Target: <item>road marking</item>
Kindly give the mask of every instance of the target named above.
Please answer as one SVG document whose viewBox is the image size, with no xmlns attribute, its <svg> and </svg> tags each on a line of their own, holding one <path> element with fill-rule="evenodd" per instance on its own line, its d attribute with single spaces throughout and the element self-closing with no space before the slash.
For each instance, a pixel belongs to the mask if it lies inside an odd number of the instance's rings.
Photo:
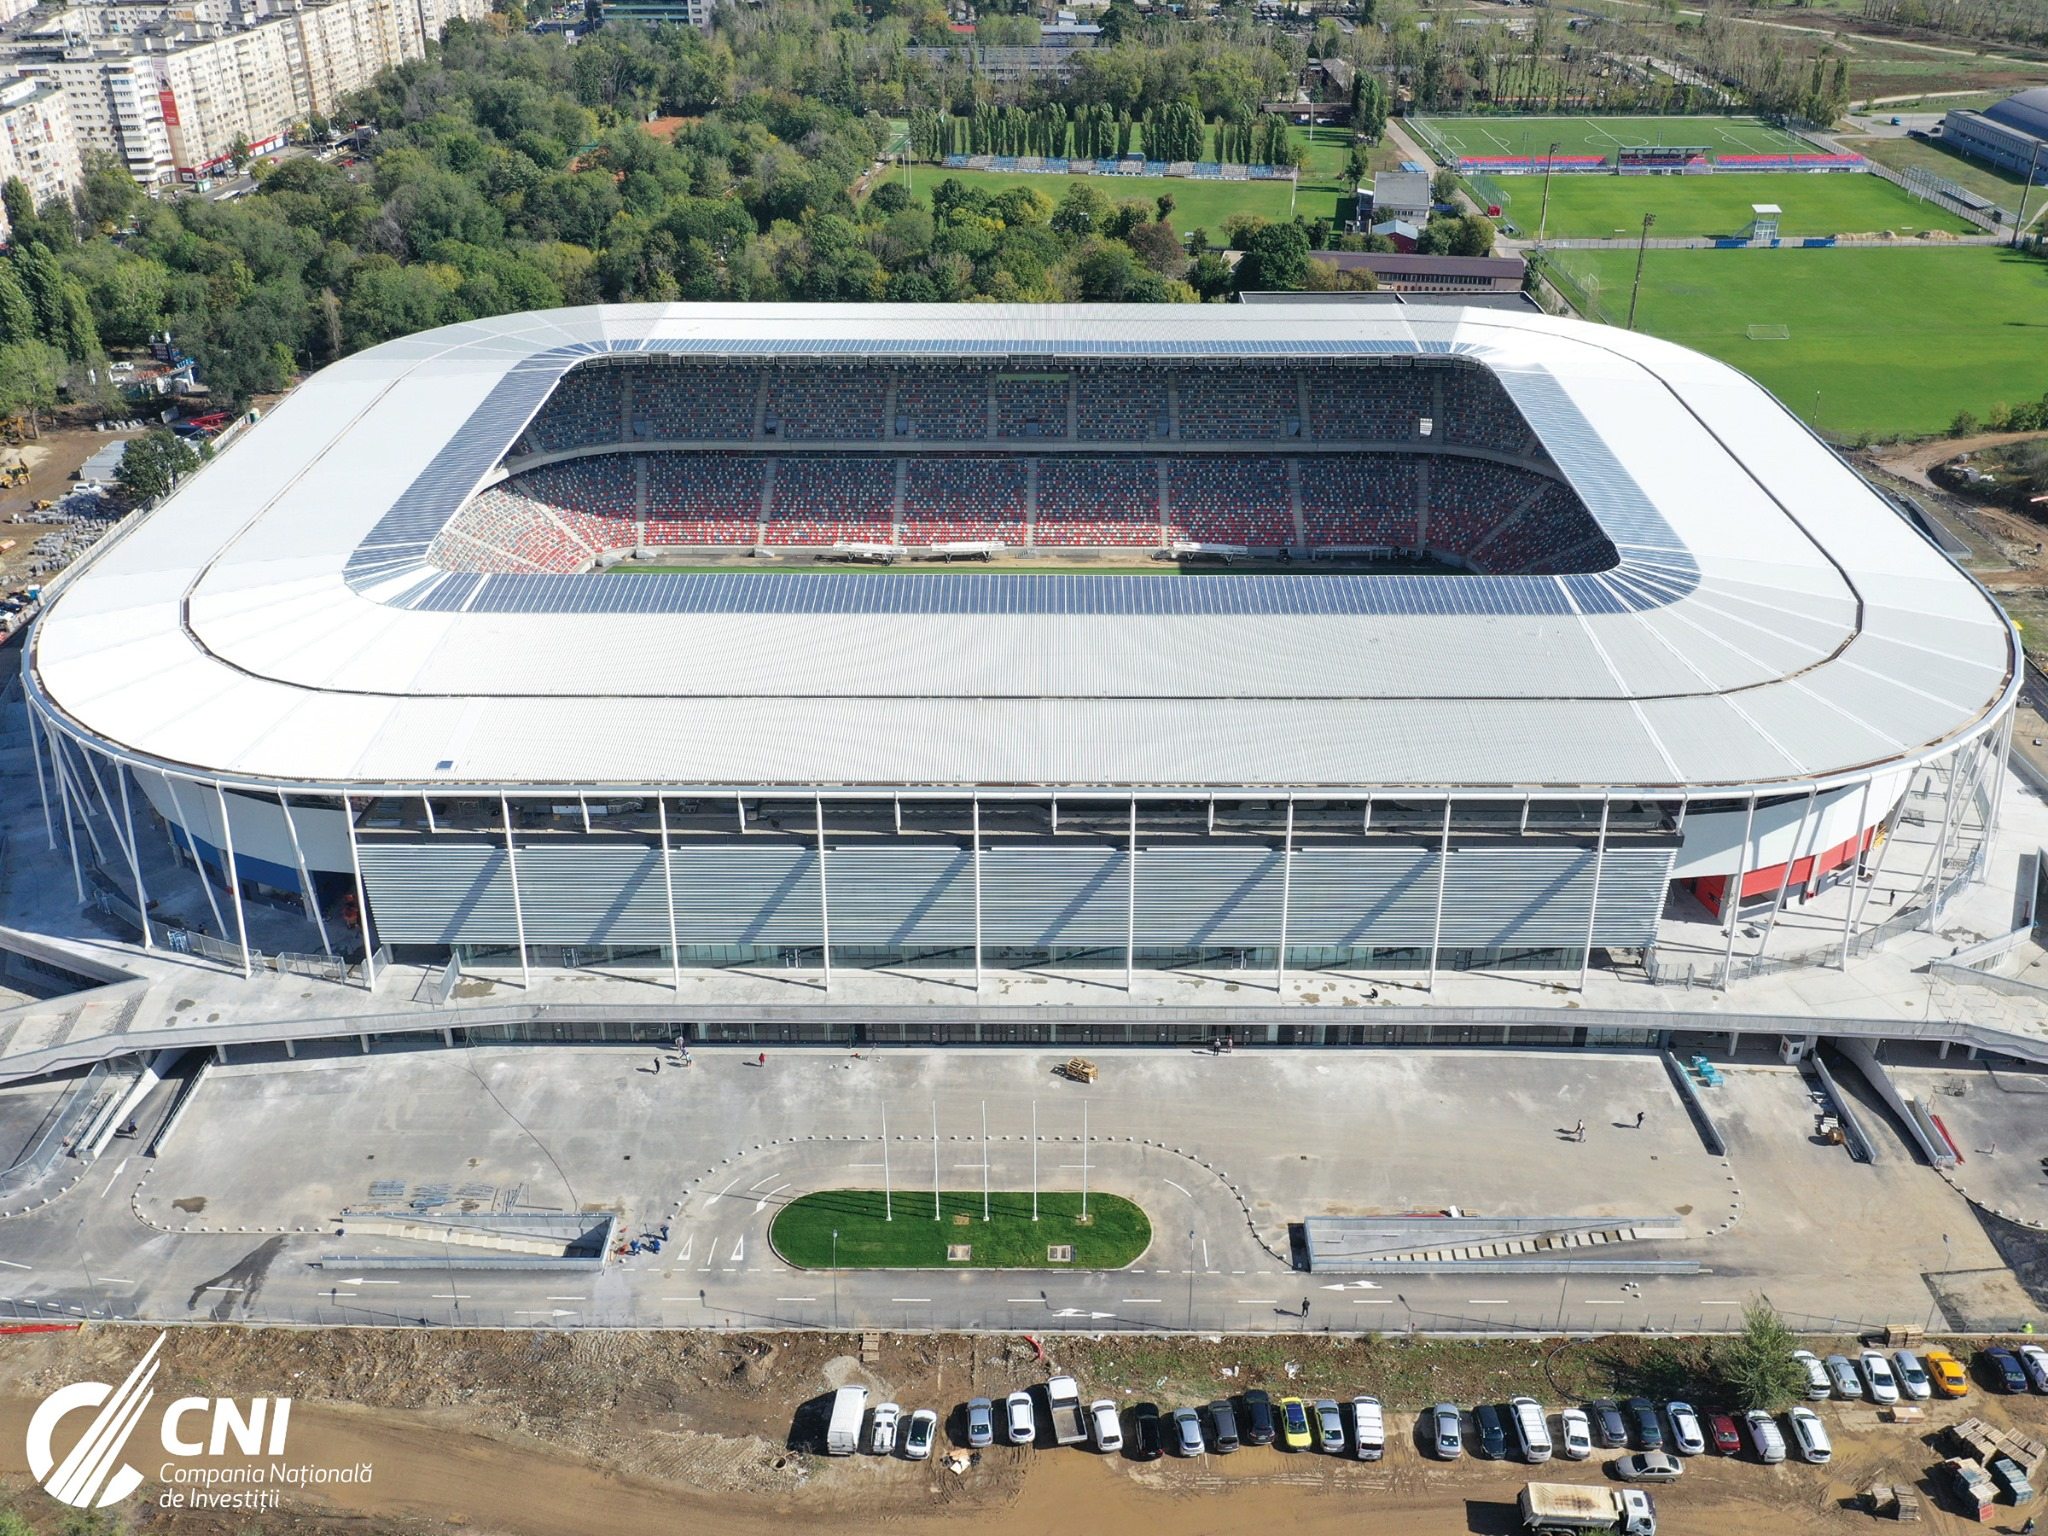
<svg viewBox="0 0 2048 1536">
<path fill-rule="evenodd" d="M 448 1299 L 452 1300 L 471 1299 L 469 1293 L 433 1293 L 430 1299 Z"/>
<path fill-rule="evenodd" d="M 740 1236 L 736 1241 L 729 1259 L 729 1263 L 738 1263 L 742 1261 L 744 1253 L 744 1236 Z"/>
<path fill-rule="evenodd" d="M 137 1282 L 128 1278 L 99 1275 L 93 1278 L 97 1284 L 136 1284 Z"/>
<path fill-rule="evenodd" d="M 551 1301 L 572 1300 L 576 1300 L 580 1301 L 586 1299 L 578 1295 L 570 1295 L 556 1296 L 552 1295 L 544 1298 Z"/>
<path fill-rule="evenodd" d="M 1249 1299 L 1239 1298 L 1236 1304 L 1277 1306 L 1277 1299 Z"/>
<path fill-rule="evenodd" d="M 1122 1298 L 1120 1304 L 1128 1305 L 1161 1304 L 1161 1298 Z"/>
<path fill-rule="evenodd" d="M 890 1299 L 893 1304 L 929 1304 L 932 1298 L 915 1298 L 895 1297 Z"/>
<path fill-rule="evenodd" d="M 817 1298 L 813 1296 L 785 1296 L 775 1298 L 776 1302 L 791 1303 L 809 1303 L 816 1302 Z"/>
<path fill-rule="evenodd" d="M 109 1193 L 129 1160 L 125 1156 L 115 1167 L 102 1191 L 102 1200 Z"/>
<path fill-rule="evenodd" d="M 1624 1301 L 1617 1299 L 1585 1299 L 1578 1304 L 1595 1305 L 1623 1305 Z"/>
<path fill-rule="evenodd" d="M 681 1248 L 674 1258 L 674 1262 L 681 1263 L 688 1261 L 691 1256 L 694 1239 L 694 1233 L 686 1235 Z"/>
<path fill-rule="evenodd" d="M 777 1194 L 791 1186 L 791 1181 L 785 1181 L 784 1183 L 769 1191 L 757 1200 L 756 1209 L 757 1214 L 763 1211 L 770 1200 Z"/>
<path fill-rule="evenodd" d="M 1210 1262 L 1209 1248 L 1205 1238 L 1201 1241 L 1202 1253 L 1202 1261 L 1204 1269 L 1208 1269 Z"/>
<path fill-rule="evenodd" d="M 574 1311 L 559 1309 L 551 1310 L 515 1310 L 511 1315 L 537 1315 L 555 1318 L 578 1315 Z"/>
<path fill-rule="evenodd" d="M 225 1284 L 207 1284 L 197 1288 L 202 1291 L 215 1290 L 235 1292 L 244 1290 L 244 1286 Z"/>
<path fill-rule="evenodd" d="M 29 1270 L 32 1266 L 12 1261 L 0 1260 L 0 1266 L 22 1270 Z"/>
<path fill-rule="evenodd" d="M 1355 1305 L 1373 1305 L 1388 1306 L 1393 1304 L 1392 1299 L 1368 1298 L 1354 1298 L 1351 1303 Z"/>
<path fill-rule="evenodd" d="M 1010 1304 L 1028 1304 L 1043 1301 L 1043 1297 L 1014 1298 L 1005 1299 Z"/>
<path fill-rule="evenodd" d="M 1189 1199 L 1193 1198 L 1191 1192 L 1185 1187 L 1170 1179 L 1162 1180 L 1171 1187 L 1177 1190 Z"/>
<path fill-rule="evenodd" d="M 720 1191 L 708 1198 L 705 1204 L 705 1210 L 709 1209 L 717 1204 L 719 1200 L 738 1183 L 738 1175 Z"/>
<path fill-rule="evenodd" d="M 1695 1305 L 1708 1306 L 1720 1306 L 1733 1307 L 1743 1305 L 1738 1300 L 1702 1300 Z"/>
<path fill-rule="evenodd" d="M 1510 1304 L 1507 1299 L 1497 1298 L 1477 1298 L 1468 1300 L 1465 1305 L 1478 1306 L 1493 1306 Z"/>
</svg>

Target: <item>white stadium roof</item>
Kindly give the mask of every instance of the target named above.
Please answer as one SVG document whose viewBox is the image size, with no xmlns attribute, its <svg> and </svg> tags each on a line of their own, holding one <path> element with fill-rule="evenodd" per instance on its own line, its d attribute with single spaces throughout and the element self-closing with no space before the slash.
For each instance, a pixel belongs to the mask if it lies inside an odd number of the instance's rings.
<svg viewBox="0 0 2048 1536">
<path fill-rule="evenodd" d="M 1988 721 L 2016 685 L 2014 635 L 1991 600 L 1754 382 L 1719 362 L 1636 334 L 1520 312 L 1301 306 L 617 306 L 504 316 L 401 339 L 323 369 L 171 499 L 73 574 L 33 632 L 33 686 L 88 739 L 132 758 L 260 784 L 1214 786 L 1634 787 L 1805 784 L 1937 751 Z M 487 577 L 439 573 L 425 558 L 434 531 L 487 479 L 562 371 L 591 356 L 645 352 L 710 358 L 1280 362 L 1461 355 L 1492 370 L 1623 556 L 1613 572 L 1562 577 L 813 575 Z"/>
</svg>

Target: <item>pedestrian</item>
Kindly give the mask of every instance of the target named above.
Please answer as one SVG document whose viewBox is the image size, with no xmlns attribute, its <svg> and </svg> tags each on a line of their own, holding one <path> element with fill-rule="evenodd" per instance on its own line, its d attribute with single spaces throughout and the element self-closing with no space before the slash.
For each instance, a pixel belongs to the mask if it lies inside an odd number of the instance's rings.
<svg viewBox="0 0 2048 1536">
<path fill-rule="evenodd" d="M 662 1066 L 662 1056 L 658 1051 L 654 1058 L 654 1074 L 659 1076 Z"/>
<path fill-rule="evenodd" d="M 1639 1109 L 1635 1121 L 1635 1128 L 1642 1129 L 1645 1119 L 1645 1111 Z"/>
<path fill-rule="evenodd" d="M 2031 1536 L 2036 1529 L 2036 1519 L 2030 1516 L 2019 1529 L 2019 1536 Z"/>
<path fill-rule="evenodd" d="M 1576 1142 L 1583 1143 L 1585 1136 L 1585 1121 L 1581 1118 L 1576 1122 L 1573 1132 L 1573 1137 Z"/>
<path fill-rule="evenodd" d="M 757 1067 L 765 1068 L 765 1064 L 766 1058 L 765 1051 L 758 1054 L 757 1063 Z"/>
<path fill-rule="evenodd" d="M 1310 1301 L 1308 1297 L 1304 1296 L 1300 1305 L 1300 1317 L 1305 1318 L 1309 1315 L 1310 1307 Z"/>
</svg>

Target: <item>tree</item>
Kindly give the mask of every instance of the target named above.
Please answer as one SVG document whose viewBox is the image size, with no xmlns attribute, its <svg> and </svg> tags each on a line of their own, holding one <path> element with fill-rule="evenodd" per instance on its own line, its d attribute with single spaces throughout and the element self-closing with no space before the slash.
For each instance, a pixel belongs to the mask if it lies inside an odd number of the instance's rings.
<svg viewBox="0 0 2048 1536">
<path fill-rule="evenodd" d="M 1242 258 L 1236 270 L 1235 285 L 1239 291 L 1298 290 L 1306 286 L 1310 247 L 1305 230 L 1299 223 L 1269 224 L 1249 232 L 1244 242 Z"/>
<path fill-rule="evenodd" d="M 1793 1354 L 1799 1343 L 1768 1301 L 1758 1296 L 1745 1307 L 1742 1333 L 1716 1346 L 1711 1359 L 1729 1398 L 1741 1409 L 1777 1412 L 1805 1395 L 1808 1374 Z"/>
<path fill-rule="evenodd" d="M 54 408 L 65 365 L 62 353 L 40 340 L 28 338 L 0 345 L 0 417 L 26 417 L 32 435 L 39 435 L 38 419 L 41 414 Z"/>
<path fill-rule="evenodd" d="M 199 466 L 199 456 L 190 445 L 166 428 L 157 427 L 128 442 L 116 478 L 117 486 L 126 500 L 138 504 L 154 500 L 168 493 L 183 476 Z"/>
<path fill-rule="evenodd" d="M 35 309 L 19 280 L 12 263 L 0 258 L 0 345 L 39 338 L 39 331 Z"/>
</svg>

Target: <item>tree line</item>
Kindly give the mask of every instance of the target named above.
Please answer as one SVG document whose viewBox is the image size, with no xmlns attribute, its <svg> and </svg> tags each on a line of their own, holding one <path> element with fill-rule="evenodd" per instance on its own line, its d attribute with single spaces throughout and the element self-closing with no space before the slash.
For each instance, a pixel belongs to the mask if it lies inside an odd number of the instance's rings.
<svg viewBox="0 0 2048 1536">
<path fill-rule="evenodd" d="M 934 108 L 915 108 L 908 116 L 907 146 L 913 158 L 935 163 L 953 155 L 1038 156 L 1048 158 L 1112 159 L 1137 154 L 1158 162 L 1201 161 L 1206 147 L 1215 161 L 1297 167 L 1305 162 L 1305 150 L 1295 141 L 1288 123 L 1277 114 L 1263 112 L 1241 120 L 1205 120 L 1194 100 L 1183 100 L 1137 115 L 1097 105 L 1069 109 L 1054 101 L 1033 109 L 985 104 L 963 117 Z"/>
</svg>

